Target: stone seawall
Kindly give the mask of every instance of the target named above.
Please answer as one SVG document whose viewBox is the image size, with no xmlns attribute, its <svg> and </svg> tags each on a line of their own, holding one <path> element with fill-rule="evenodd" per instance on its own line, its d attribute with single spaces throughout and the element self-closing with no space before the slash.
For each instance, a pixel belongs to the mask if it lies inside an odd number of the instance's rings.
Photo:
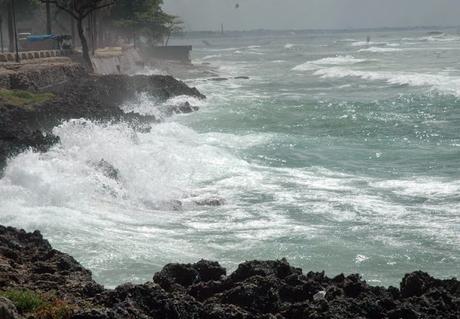
<svg viewBox="0 0 460 319">
<path fill-rule="evenodd" d="M 42 58 L 48 58 L 64 56 L 68 56 L 72 54 L 72 50 L 42 50 L 38 51 L 35 51 L 19 52 L 19 58 L 22 60 L 30 60 Z M 0 62 L 15 62 L 16 60 L 16 54 L 14 53 L 9 52 L 7 53 L 0 53 Z"/>
<path fill-rule="evenodd" d="M 107 48 L 96 51 L 95 56 L 91 58 L 94 69 L 96 73 L 101 74 L 133 74 L 143 69 L 144 67 L 144 61 L 135 48 Z"/>
<path fill-rule="evenodd" d="M 34 91 L 43 90 L 48 88 L 66 83 L 75 79 L 85 76 L 86 72 L 84 68 L 78 63 L 64 63 L 27 64 L 19 66 L 11 66 L 3 68 L 0 68 L 0 88 L 19 90 L 30 90 Z"/>
</svg>

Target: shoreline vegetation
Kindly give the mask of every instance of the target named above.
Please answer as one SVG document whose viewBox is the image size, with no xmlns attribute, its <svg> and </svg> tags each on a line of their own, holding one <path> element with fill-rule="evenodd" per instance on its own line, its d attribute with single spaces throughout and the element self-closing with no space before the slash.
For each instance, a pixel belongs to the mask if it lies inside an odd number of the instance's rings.
<svg viewBox="0 0 460 319">
<path fill-rule="evenodd" d="M 129 283 L 123 284 L 113 289 L 106 289 L 94 281 L 90 272 L 69 255 L 53 249 L 38 231 L 30 233 L 10 227 L 0 226 L 0 318 L 77 319 L 156 318 L 207 318 L 211 319 L 232 318 L 261 318 L 272 319 L 295 318 L 387 318 L 392 319 L 439 318 L 454 319 L 460 317 L 460 282 L 456 279 L 438 280 L 421 271 L 405 275 L 399 288 L 391 287 L 387 288 L 370 286 L 356 274 L 346 276 L 342 274 L 329 279 L 323 272 L 303 273 L 301 269 L 293 267 L 285 259 L 273 261 L 246 261 L 230 274 L 216 262 L 203 260 L 193 264 L 168 264 L 147 283 L 137 285 Z"/>
</svg>

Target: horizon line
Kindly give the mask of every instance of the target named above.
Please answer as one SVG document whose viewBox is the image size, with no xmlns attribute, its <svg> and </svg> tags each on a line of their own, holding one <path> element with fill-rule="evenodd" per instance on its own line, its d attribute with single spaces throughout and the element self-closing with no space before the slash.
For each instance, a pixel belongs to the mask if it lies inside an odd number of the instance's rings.
<svg viewBox="0 0 460 319">
<path fill-rule="evenodd" d="M 263 31 L 274 32 L 304 32 L 308 31 L 312 32 L 327 31 L 360 31 L 383 30 L 399 30 L 422 29 L 447 29 L 460 28 L 460 25 L 443 26 L 435 25 L 431 26 L 427 25 L 422 25 L 418 26 L 407 26 L 393 27 L 389 26 L 375 27 L 368 27 L 346 28 L 307 28 L 277 29 L 263 28 L 240 30 L 224 30 L 228 33 L 257 32 Z M 184 33 L 220 33 L 222 32 L 216 29 L 214 30 L 198 30 L 184 31 Z"/>
</svg>

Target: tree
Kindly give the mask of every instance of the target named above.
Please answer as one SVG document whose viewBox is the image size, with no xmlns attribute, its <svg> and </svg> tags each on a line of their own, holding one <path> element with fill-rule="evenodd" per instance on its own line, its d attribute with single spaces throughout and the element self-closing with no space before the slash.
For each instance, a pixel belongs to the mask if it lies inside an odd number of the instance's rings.
<svg viewBox="0 0 460 319">
<path fill-rule="evenodd" d="M 116 4 L 111 9 L 109 19 L 113 28 L 118 29 L 122 33 L 126 33 L 126 30 L 130 30 L 130 35 L 136 34 L 145 36 L 153 43 L 157 43 L 162 41 L 164 37 L 168 35 L 170 31 L 167 26 L 177 17 L 175 17 L 164 12 L 161 7 L 163 0 L 117 0 Z"/>
<path fill-rule="evenodd" d="M 115 0 L 39 0 L 43 3 L 47 3 L 54 4 L 57 8 L 66 12 L 74 19 L 76 20 L 77 28 L 82 47 L 82 56 L 87 68 L 91 71 L 93 71 L 92 63 L 90 58 L 88 42 L 85 35 L 83 24 L 83 20 L 89 16 L 92 13 L 98 10 L 112 6 L 115 2 Z"/>
<path fill-rule="evenodd" d="M 2 22 L 3 18 L 2 14 L 5 12 L 7 17 L 7 21 L 9 46 L 9 51 L 14 51 L 15 45 L 14 27 L 13 18 L 12 0 L 0 0 L 0 22 Z M 34 13 L 38 6 L 38 0 L 14 0 L 17 21 L 22 20 L 30 18 Z"/>
<path fill-rule="evenodd" d="M 168 20 L 165 25 L 165 27 L 167 31 L 165 43 L 165 46 L 169 46 L 168 45 L 171 35 L 180 33 L 184 31 L 183 23 L 184 23 L 179 17 L 175 16 L 174 16 Z"/>
</svg>

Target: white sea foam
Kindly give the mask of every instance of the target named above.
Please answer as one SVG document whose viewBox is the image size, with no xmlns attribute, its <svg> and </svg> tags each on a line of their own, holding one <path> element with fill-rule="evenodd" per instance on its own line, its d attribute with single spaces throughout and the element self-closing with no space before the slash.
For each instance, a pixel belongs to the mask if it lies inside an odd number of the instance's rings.
<svg viewBox="0 0 460 319">
<path fill-rule="evenodd" d="M 296 45 L 289 43 L 287 44 L 285 44 L 284 48 L 286 49 L 290 49 L 294 47 Z"/>
<path fill-rule="evenodd" d="M 357 47 L 364 46 L 384 46 L 388 44 L 387 42 L 376 42 L 368 41 L 370 42 L 364 41 L 359 41 L 351 43 L 351 46 Z"/>
<path fill-rule="evenodd" d="M 420 259 L 420 266 L 436 272 L 424 259 L 438 260 L 439 274 L 458 275 L 457 267 L 460 246 L 458 204 L 460 188 L 458 180 L 429 176 L 436 171 L 427 168 L 426 177 L 414 176 L 399 180 L 392 173 L 380 178 L 374 177 L 372 162 L 388 161 L 391 151 L 374 149 L 377 143 L 368 143 L 365 131 L 374 122 L 352 123 L 344 118 L 325 127 L 330 115 L 335 119 L 354 111 L 355 103 L 339 102 L 343 113 L 329 114 L 336 111 L 329 95 L 331 88 L 361 87 L 361 79 L 382 81 L 378 88 L 384 88 L 388 84 L 427 86 L 448 92 L 460 87 L 457 78 L 447 72 L 441 75 L 401 72 L 401 64 L 384 65 L 387 56 L 382 55 L 382 64 L 389 68 L 387 72 L 356 70 L 365 66 L 365 60 L 343 55 L 309 62 L 317 76 L 335 78 L 356 77 L 333 86 L 327 81 L 298 82 L 281 74 L 283 83 L 278 86 L 279 75 L 268 74 L 272 69 L 279 73 L 280 66 L 270 63 L 263 66 L 235 59 L 224 61 L 235 49 L 248 53 L 247 44 L 241 43 L 242 48 L 232 48 L 219 59 L 220 73 L 224 78 L 249 74 L 251 81 L 230 80 L 223 82 L 188 80 L 187 84 L 196 85 L 208 96 L 207 102 L 180 96 L 163 103 L 141 95 L 138 100 L 124 106 L 126 111 L 162 116 L 161 106 L 177 105 L 187 101 L 202 107 L 201 112 L 169 119 L 147 130 L 137 131 L 127 124 L 103 124 L 80 120 L 65 122 L 53 132 L 61 137 L 61 143 L 42 155 L 28 151 L 10 160 L 0 183 L 0 223 L 33 230 L 40 229 L 56 248 L 70 253 L 92 270 L 99 282 L 112 286 L 128 281 L 144 282 L 168 262 L 195 262 L 202 258 L 220 260 L 230 270 L 243 259 L 273 259 L 287 256 L 294 265 L 312 269 L 328 267 L 329 273 L 350 272 L 364 266 L 366 279 L 378 277 L 386 284 L 394 284 L 404 271 L 412 270 L 414 257 Z M 222 197 L 226 203 L 221 207 L 200 207 L 195 201 Z M 97 165 L 102 158 L 119 172 L 118 180 L 113 179 Z M 321 94 L 328 104 L 320 104 L 306 111 L 313 94 Z M 426 125 L 425 116 L 414 109 L 404 113 L 404 120 L 414 113 L 418 124 Z M 347 163 L 364 163 L 358 173 L 348 173 Z M 291 52 L 276 53 L 265 60 L 288 59 Z M 459 142 L 452 138 L 442 146 L 458 150 Z M 304 136 L 307 117 L 318 119 Z M 374 97 L 374 92 L 362 88 L 357 97 Z M 348 134 L 349 125 L 356 125 L 356 139 Z M 402 116 L 394 111 L 400 106 L 388 105 L 387 113 Z M 313 161 L 338 169 L 311 167 Z M 228 39 L 227 46 L 238 46 L 238 40 Z M 367 108 L 360 107 L 355 114 L 359 117 Z M 202 51 L 202 55 L 212 54 L 213 47 Z M 355 142 L 360 146 L 356 154 L 352 154 Z M 359 158 L 373 156 L 366 163 Z M 294 103 L 296 113 L 288 113 Z M 390 141 L 390 148 L 400 147 Z M 438 119 L 452 121 L 442 115 Z M 376 134 L 383 128 L 375 126 Z M 395 166 L 395 172 L 405 166 Z"/>
<path fill-rule="evenodd" d="M 367 48 L 358 50 L 358 52 L 368 52 L 379 53 L 396 52 L 403 51 L 403 50 L 399 48 L 389 47 L 371 47 Z"/>
<path fill-rule="evenodd" d="M 169 122 L 154 125 L 151 132 L 141 134 L 124 124 L 99 124 L 83 120 L 75 120 L 64 123 L 53 131 L 61 138 L 61 143 L 43 155 L 28 151 L 10 160 L 0 183 L 0 223 L 16 225 L 31 230 L 40 228 L 57 248 L 71 253 L 92 270 L 100 282 L 113 286 L 129 279 L 138 282 L 147 280 L 153 271 L 172 261 L 192 262 L 204 257 L 212 259 L 231 259 L 230 266 L 245 258 L 267 258 L 266 250 L 272 259 L 286 255 L 285 249 L 277 254 L 272 243 L 287 245 L 289 254 L 298 254 L 290 244 L 291 240 L 329 246 L 339 244 L 340 238 L 332 237 L 330 229 L 355 223 L 362 225 L 349 230 L 361 238 L 374 237 L 377 230 L 386 247 L 405 244 L 397 240 L 391 241 L 393 231 L 401 232 L 409 222 L 414 230 L 434 241 L 458 243 L 454 227 L 437 220 L 434 215 L 427 214 L 422 218 L 415 218 L 408 207 L 390 201 L 378 191 L 403 192 L 405 196 L 418 196 L 429 189 L 429 185 L 412 193 L 413 182 L 396 185 L 321 168 L 279 168 L 252 164 L 234 155 L 240 151 L 263 145 L 270 145 L 275 136 L 268 134 L 249 134 L 241 136 L 214 132 L 200 134 L 180 124 Z M 209 210 L 193 205 L 194 200 L 218 197 L 226 199 L 226 206 Z M 120 172 L 118 180 L 106 175 L 97 164 L 102 158 Z M 441 181 L 433 187 L 443 189 L 443 197 L 454 196 L 459 187 L 450 185 L 448 181 Z M 359 251 L 350 255 L 351 261 L 357 253 L 372 259 L 376 252 L 359 246 Z M 439 206 L 438 211 L 449 212 L 449 207 Z M 176 205 L 175 200 L 182 200 L 182 207 Z M 415 241 L 409 241 L 408 245 L 413 249 Z M 369 192 L 363 185 L 368 185 L 372 188 Z M 444 226 L 442 233 L 436 230 Z"/>
<path fill-rule="evenodd" d="M 336 78 L 357 77 L 365 80 L 384 81 L 390 84 L 399 85 L 407 85 L 419 87 L 426 86 L 431 87 L 442 93 L 451 94 L 456 96 L 460 96 L 460 78 L 458 77 L 436 74 L 409 72 L 370 71 L 354 70 L 342 67 L 332 67 L 315 70 L 314 74 L 323 78 Z"/>
<path fill-rule="evenodd" d="M 193 97 L 183 95 L 174 97 L 164 102 L 161 102 L 147 94 L 143 93 L 138 95 L 134 100 L 128 102 L 121 106 L 122 110 L 128 113 L 131 112 L 137 113 L 143 115 L 152 115 L 159 119 L 163 119 L 165 115 L 169 115 L 167 111 L 172 107 L 182 105 L 187 102 L 193 106 L 202 107 L 207 103 L 207 101 Z"/>
<path fill-rule="evenodd" d="M 435 42 L 449 42 L 460 41 L 460 37 L 458 36 L 453 36 L 447 35 L 443 34 L 445 35 L 435 36 L 429 36 L 418 38 L 422 41 Z"/>
<path fill-rule="evenodd" d="M 213 55 L 208 55 L 203 57 L 202 60 L 206 60 L 218 58 L 220 58 L 223 56 L 220 54 L 215 54 Z"/>
<path fill-rule="evenodd" d="M 162 70 L 155 68 L 147 67 L 142 70 L 136 72 L 137 75 L 167 75 L 167 72 L 163 70 Z"/>
<path fill-rule="evenodd" d="M 360 63 L 367 61 L 368 60 L 355 58 L 352 56 L 348 55 L 346 56 L 342 56 L 330 57 L 317 60 L 311 61 L 295 66 L 292 70 L 299 71 L 306 71 L 315 70 L 320 68 L 324 66 L 337 65 L 350 65 Z"/>
<path fill-rule="evenodd" d="M 460 181 L 450 181 L 446 179 L 434 178 L 416 178 L 418 179 L 404 180 L 391 180 L 379 181 L 372 183 L 373 187 L 385 189 L 393 191 L 394 193 L 406 196 L 416 196 L 425 197 L 432 201 L 441 200 L 453 194 L 460 194 Z"/>
</svg>

